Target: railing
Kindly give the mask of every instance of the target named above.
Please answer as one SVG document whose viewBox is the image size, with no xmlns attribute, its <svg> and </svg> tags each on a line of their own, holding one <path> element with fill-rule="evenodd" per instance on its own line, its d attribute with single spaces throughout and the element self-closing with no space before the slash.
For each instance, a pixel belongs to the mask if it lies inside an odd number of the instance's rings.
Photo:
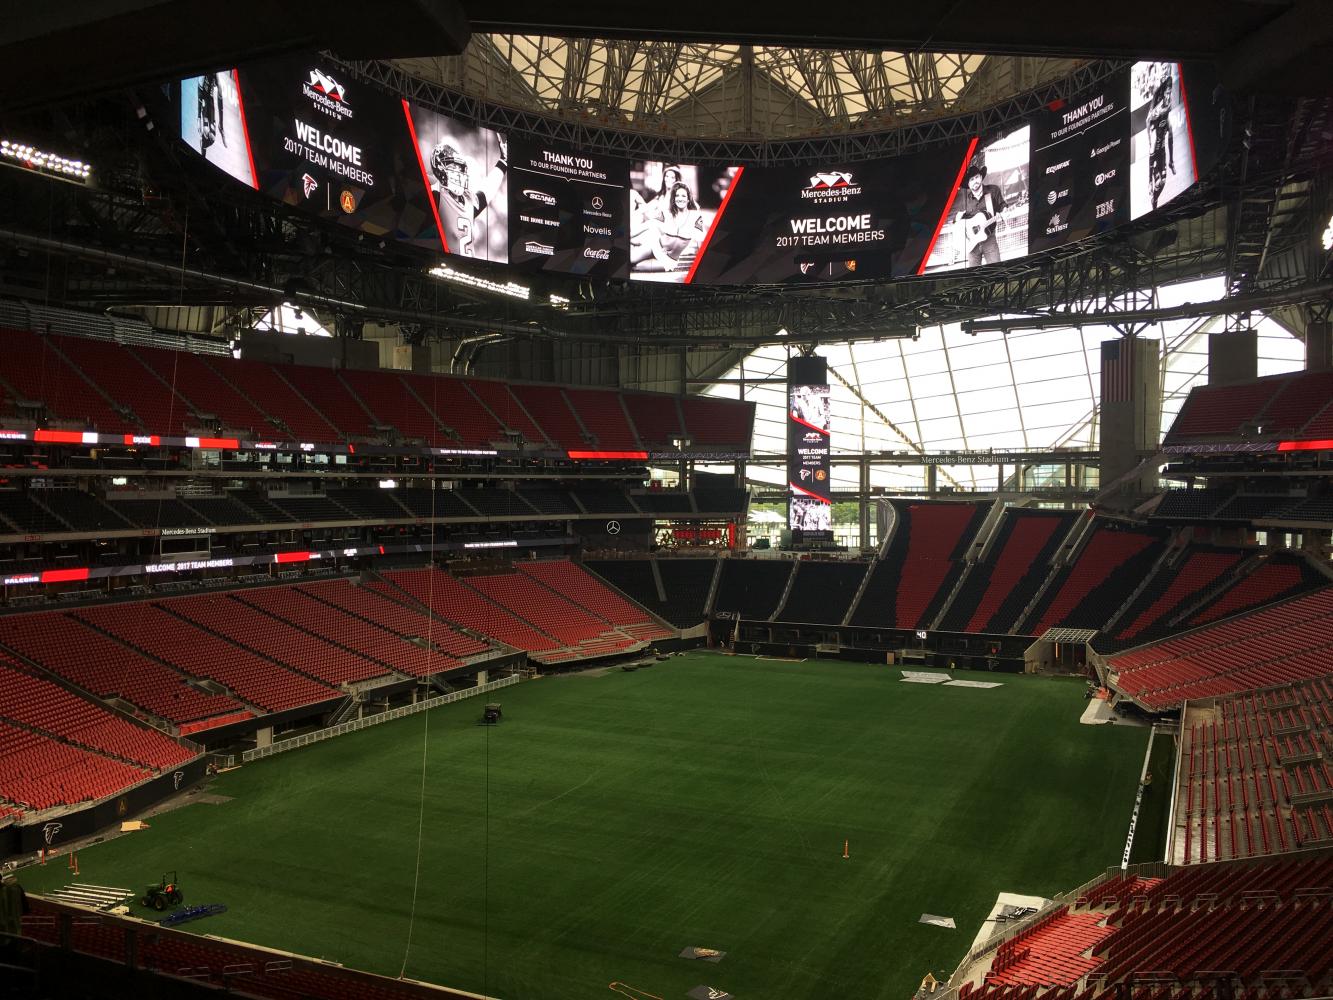
<svg viewBox="0 0 1333 1000">
<path fill-rule="evenodd" d="M 415 714 L 433 708 L 452 703 L 519 683 L 523 679 L 517 673 L 500 679 L 452 693 L 422 700 L 416 703 L 387 711 L 373 716 L 344 723 L 243 752 L 238 760 L 243 763 L 248 763 L 284 752 Z M 233 756 L 227 766 L 237 762 Z"/>
</svg>

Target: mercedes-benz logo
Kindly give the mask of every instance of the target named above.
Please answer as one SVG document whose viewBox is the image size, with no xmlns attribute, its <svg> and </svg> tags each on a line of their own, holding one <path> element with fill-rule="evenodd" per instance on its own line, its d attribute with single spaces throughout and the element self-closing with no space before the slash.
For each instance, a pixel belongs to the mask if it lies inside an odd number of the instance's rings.
<svg viewBox="0 0 1333 1000">
<path fill-rule="evenodd" d="M 600 210 L 603 208 L 604 204 L 603 200 L 601 196 L 594 196 L 591 201 L 592 208 L 595 210 Z"/>
<path fill-rule="evenodd" d="M 621 531 L 621 526 L 619 521 L 615 520 L 607 521 L 606 528 L 606 532 L 610 535 L 618 535 Z"/>
</svg>

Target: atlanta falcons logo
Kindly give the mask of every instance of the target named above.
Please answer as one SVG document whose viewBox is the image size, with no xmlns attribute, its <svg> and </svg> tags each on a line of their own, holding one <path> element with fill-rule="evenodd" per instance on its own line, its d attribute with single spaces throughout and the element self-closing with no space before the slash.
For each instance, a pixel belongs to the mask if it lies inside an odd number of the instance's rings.
<svg viewBox="0 0 1333 1000">
<path fill-rule="evenodd" d="M 305 197 L 308 199 L 318 186 L 318 182 L 309 174 L 305 173 L 302 178 L 303 189 Z"/>
<path fill-rule="evenodd" d="M 175 791 L 180 789 L 184 777 L 184 771 L 176 771 L 173 775 L 173 783 Z"/>
<path fill-rule="evenodd" d="M 58 833 L 62 828 L 62 824 L 58 822 L 47 822 L 42 829 L 42 833 L 45 844 L 50 846 Z"/>
</svg>

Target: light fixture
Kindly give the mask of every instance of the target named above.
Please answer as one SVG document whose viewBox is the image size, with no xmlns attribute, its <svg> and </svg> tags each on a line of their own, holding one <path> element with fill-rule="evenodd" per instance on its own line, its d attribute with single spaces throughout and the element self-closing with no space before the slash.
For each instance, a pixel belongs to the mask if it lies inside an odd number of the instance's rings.
<svg viewBox="0 0 1333 1000">
<path fill-rule="evenodd" d="M 393 489 L 397 487 L 397 482 L 393 479 L 384 479 L 378 481 L 379 488 L 384 489 Z"/>
<path fill-rule="evenodd" d="M 1321 242 L 1322 246 L 1325 251 L 1333 251 L 1333 216 L 1330 216 L 1328 223 L 1321 236 Z"/>
<path fill-rule="evenodd" d="M 511 298 L 527 301 L 530 297 L 530 289 L 511 280 L 501 283 L 450 267 L 448 264 L 442 263 L 428 270 L 428 274 L 436 278 L 479 290 L 504 295 Z"/>
<path fill-rule="evenodd" d="M 549 294 L 549 302 L 551 307 L 556 309 L 567 310 L 570 303 L 570 299 L 553 293 Z"/>
<path fill-rule="evenodd" d="M 0 139 L 0 163 L 75 183 L 86 183 L 91 176 L 91 166 L 80 160 L 67 158 L 35 147 L 30 144 L 13 142 L 7 139 Z"/>
</svg>

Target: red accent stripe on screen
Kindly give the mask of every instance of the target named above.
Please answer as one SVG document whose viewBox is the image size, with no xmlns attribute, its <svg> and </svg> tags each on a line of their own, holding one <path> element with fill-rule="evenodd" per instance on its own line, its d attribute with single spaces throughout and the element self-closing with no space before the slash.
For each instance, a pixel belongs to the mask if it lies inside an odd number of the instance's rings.
<svg viewBox="0 0 1333 1000">
<path fill-rule="evenodd" d="M 649 452 L 643 451 L 604 451 L 570 450 L 566 453 L 570 459 L 581 460 L 646 460 Z"/>
<path fill-rule="evenodd" d="M 831 499 L 827 497 L 821 496 L 806 489 L 794 483 L 789 483 L 790 489 L 798 493 L 825 503 L 831 503 Z"/>
<path fill-rule="evenodd" d="M 250 172 L 250 185 L 255 191 L 259 189 L 257 174 L 255 167 L 247 120 L 244 107 L 240 78 L 238 69 L 233 69 L 232 74 L 237 96 L 239 113 Z"/>
<path fill-rule="evenodd" d="M 38 429 L 33 432 L 33 441 L 47 443 L 66 443 L 79 444 L 83 443 L 83 432 L 77 431 L 70 431 Z"/>
<path fill-rule="evenodd" d="M 198 439 L 200 448 L 211 449 L 225 449 L 234 450 L 239 448 L 240 443 L 238 439 L 234 438 L 220 438 L 202 437 Z"/>
<path fill-rule="evenodd" d="M 1187 131 L 1190 147 L 1192 174 L 1192 181 L 1197 182 L 1199 178 L 1199 169 L 1195 146 L 1194 132 L 1191 118 L 1182 65 L 1176 62 L 1176 69 L 1180 84 L 1182 103 L 1185 113 Z"/>
<path fill-rule="evenodd" d="M 302 562 L 311 560 L 311 553 L 308 551 L 290 552 L 276 554 L 274 561 L 279 564 Z"/>
<path fill-rule="evenodd" d="M 437 228 L 443 250 L 446 254 L 450 253 L 449 247 L 444 231 L 437 201 L 431 187 L 422 156 L 418 139 L 408 101 L 403 99 L 402 104 L 413 148 Z"/>
<path fill-rule="evenodd" d="M 697 269 L 710 243 L 716 229 L 742 177 L 744 170 L 744 166 L 738 166 L 727 192 L 717 212 L 714 216 L 704 240 L 699 249 L 684 280 L 685 285 L 692 283 Z"/>
<path fill-rule="evenodd" d="M 819 427 L 808 422 L 793 413 L 789 413 L 790 420 L 827 436 L 831 436 L 831 430 Z"/>
<path fill-rule="evenodd" d="M 89 568 L 78 568 L 76 569 L 65 569 L 42 571 L 40 583 L 52 583 L 82 581 L 89 579 Z"/>
<path fill-rule="evenodd" d="M 934 249 L 940 233 L 962 183 L 967 166 L 970 161 L 979 140 L 975 136 L 971 141 L 960 165 L 959 170 L 934 231 L 929 244 L 916 273 L 922 275 Z"/>
<path fill-rule="evenodd" d="M 1280 452 L 1301 451 L 1312 451 L 1333 450 L 1333 439 L 1318 439 L 1305 441 L 1281 441 L 1276 449 Z"/>
</svg>

